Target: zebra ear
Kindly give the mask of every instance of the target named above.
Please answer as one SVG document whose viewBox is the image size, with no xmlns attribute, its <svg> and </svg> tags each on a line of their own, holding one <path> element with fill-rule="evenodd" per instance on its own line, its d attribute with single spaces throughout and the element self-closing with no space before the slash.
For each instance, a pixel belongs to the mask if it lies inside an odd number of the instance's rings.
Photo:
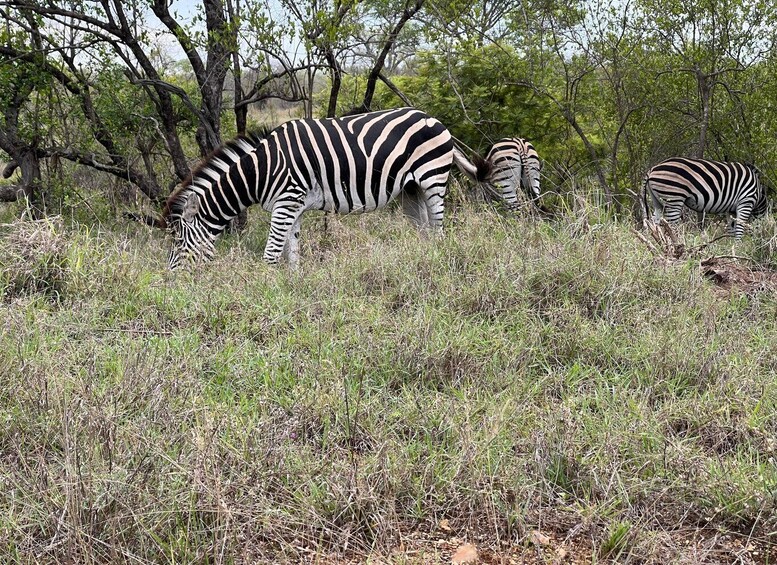
<svg viewBox="0 0 777 565">
<path fill-rule="evenodd" d="M 189 222 L 195 217 L 199 209 L 199 199 L 197 193 L 191 192 L 185 201 L 181 217 L 184 221 Z"/>
</svg>

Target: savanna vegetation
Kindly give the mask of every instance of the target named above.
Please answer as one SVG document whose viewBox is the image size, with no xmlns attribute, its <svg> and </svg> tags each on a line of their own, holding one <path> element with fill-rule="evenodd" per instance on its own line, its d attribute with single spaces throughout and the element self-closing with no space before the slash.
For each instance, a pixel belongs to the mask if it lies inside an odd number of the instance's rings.
<svg viewBox="0 0 777 565">
<path fill-rule="evenodd" d="M 665 157 L 680 155 L 752 162 L 772 185 L 777 154 L 776 6 L 764 1 L 577 2 L 384 0 L 241 2 L 0 0 L 0 157 L 6 164 L 0 184 L 0 417 L 0 561 L 27 563 L 430 563 L 445 562 L 530 563 L 774 563 L 777 559 L 777 276 L 777 227 L 773 212 L 753 223 L 741 243 L 722 238 L 726 222 L 690 223 L 674 230 L 641 227 L 640 187 L 645 170 Z M 395 210 L 342 218 L 306 215 L 299 272 L 262 263 L 268 216 L 252 209 L 242 227 L 220 239 L 215 260 L 189 273 L 168 273 L 165 262 L 169 242 L 155 224 L 166 196 L 206 154 L 237 133 L 301 116 L 328 116 L 407 105 L 417 106 L 445 123 L 463 146 L 480 153 L 503 135 L 529 138 L 544 159 L 542 209 L 507 213 L 497 203 L 481 201 L 466 180 L 452 179 L 443 237 L 424 238 Z"/>
</svg>

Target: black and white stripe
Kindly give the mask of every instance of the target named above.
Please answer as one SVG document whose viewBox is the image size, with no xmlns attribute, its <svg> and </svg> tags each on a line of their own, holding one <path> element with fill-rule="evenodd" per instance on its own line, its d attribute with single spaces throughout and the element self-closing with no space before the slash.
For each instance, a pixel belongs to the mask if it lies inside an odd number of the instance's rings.
<svg viewBox="0 0 777 565">
<path fill-rule="evenodd" d="M 471 176 L 478 169 L 454 148 L 450 132 L 437 120 L 416 109 L 404 108 L 332 119 L 307 119 L 288 121 L 270 132 L 231 141 L 217 151 L 168 199 L 162 216 L 175 241 L 168 261 L 172 270 L 182 262 L 212 259 L 215 239 L 239 212 L 251 205 L 258 204 L 271 213 L 271 226 L 264 253 L 264 260 L 274 265 L 284 255 L 293 266 L 298 261 L 300 218 L 305 210 L 314 209 L 341 213 L 366 212 L 381 208 L 400 195 L 404 210 L 419 227 L 441 228 L 448 177 L 453 162 Z"/>
<path fill-rule="evenodd" d="M 491 171 L 486 181 L 498 191 L 501 197 L 510 208 L 517 208 L 519 204 L 518 199 L 518 187 L 521 186 L 528 197 L 536 203 L 540 196 L 540 174 L 542 165 L 538 154 L 531 143 L 521 138 L 504 138 L 494 143 L 486 156 L 486 161 L 491 165 Z"/>
<path fill-rule="evenodd" d="M 647 199 L 649 194 L 652 204 L 654 221 L 658 222 L 663 215 L 670 224 L 677 223 L 681 217 L 683 205 L 700 213 L 727 214 L 731 216 L 731 230 L 738 240 L 742 237 L 746 224 L 751 218 L 763 215 L 767 207 L 766 192 L 757 169 L 748 164 L 685 158 L 671 158 L 653 167 L 645 177 L 645 206 L 647 211 Z"/>
</svg>

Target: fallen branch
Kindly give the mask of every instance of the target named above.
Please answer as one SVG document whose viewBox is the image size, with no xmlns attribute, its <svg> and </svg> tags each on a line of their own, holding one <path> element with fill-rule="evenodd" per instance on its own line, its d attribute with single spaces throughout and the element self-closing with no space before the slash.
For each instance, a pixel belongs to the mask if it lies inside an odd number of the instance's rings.
<svg viewBox="0 0 777 565">
<path fill-rule="evenodd" d="M 686 253 L 686 248 L 684 243 L 680 241 L 671 226 L 663 219 L 657 224 L 644 219 L 643 224 L 661 249 L 664 257 L 676 259 L 682 258 Z"/>
<path fill-rule="evenodd" d="M 724 234 L 716 237 L 711 240 L 696 247 L 690 248 L 687 252 L 692 255 L 698 253 L 712 244 L 717 241 L 728 238 L 733 237 L 729 234 L 724 232 Z"/>
<path fill-rule="evenodd" d="M 165 224 L 162 219 L 157 216 L 150 214 L 142 213 L 126 212 L 126 211 L 121 215 L 125 218 L 142 223 L 151 227 L 163 229 L 165 228 Z"/>
<path fill-rule="evenodd" d="M 637 237 L 637 238 L 647 245 L 648 249 L 655 255 L 660 256 L 665 256 L 664 252 L 657 247 L 654 243 L 649 240 L 640 232 L 636 229 L 632 227 L 632 231 Z"/>
<path fill-rule="evenodd" d="M 758 270 L 767 270 L 754 259 L 749 257 L 744 256 L 732 255 L 721 255 L 719 256 L 710 256 L 709 258 L 705 259 L 700 262 L 701 265 L 710 265 L 714 264 L 717 260 L 724 259 L 731 259 L 736 260 L 747 261 L 752 263 L 760 267 Z"/>
</svg>

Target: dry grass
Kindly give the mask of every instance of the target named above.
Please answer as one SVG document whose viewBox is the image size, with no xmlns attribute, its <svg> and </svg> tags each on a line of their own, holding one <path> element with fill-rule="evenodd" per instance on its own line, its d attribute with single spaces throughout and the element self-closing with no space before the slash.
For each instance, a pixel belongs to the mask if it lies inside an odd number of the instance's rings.
<svg viewBox="0 0 777 565">
<path fill-rule="evenodd" d="M 4 283 L 4 299 L 10 300 L 18 296 L 33 293 L 41 293 L 56 297 L 61 291 L 67 277 L 68 266 L 67 261 L 68 242 L 62 233 L 62 222 L 60 218 L 55 217 L 34 221 L 17 221 L 0 227 L 5 234 L 0 275 Z"/>
<path fill-rule="evenodd" d="M 448 562 L 463 543 L 473 543 L 483 563 L 757 563 L 774 562 L 777 408 L 777 304 L 773 293 L 736 287 L 721 295 L 692 258 L 659 263 L 628 227 L 564 217 L 552 222 L 504 218 L 490 211 L 465 206 L 451 212 L 443 239 L 425 239 L 391 213 L 341 219 L 311 215 L 304 224 L 302 272 L 268 268 L 260 260 L 266 229 L 265 217 L 254 215 L 247 234 L 220 242 L 215 262 L 190 275 L 165 272 L 166 241 L 141 225 L 98 230 L 66 222 L 6 225 L 2 239 L 4 297 L 0 338 L 0 554 L 4 562 L 174 563 L 423 563 Z M 745 240 L 737 254 L 772 260 L 756 237 Z M 708 255 L 725 255 L 715 243 Z"/>
</svg>

